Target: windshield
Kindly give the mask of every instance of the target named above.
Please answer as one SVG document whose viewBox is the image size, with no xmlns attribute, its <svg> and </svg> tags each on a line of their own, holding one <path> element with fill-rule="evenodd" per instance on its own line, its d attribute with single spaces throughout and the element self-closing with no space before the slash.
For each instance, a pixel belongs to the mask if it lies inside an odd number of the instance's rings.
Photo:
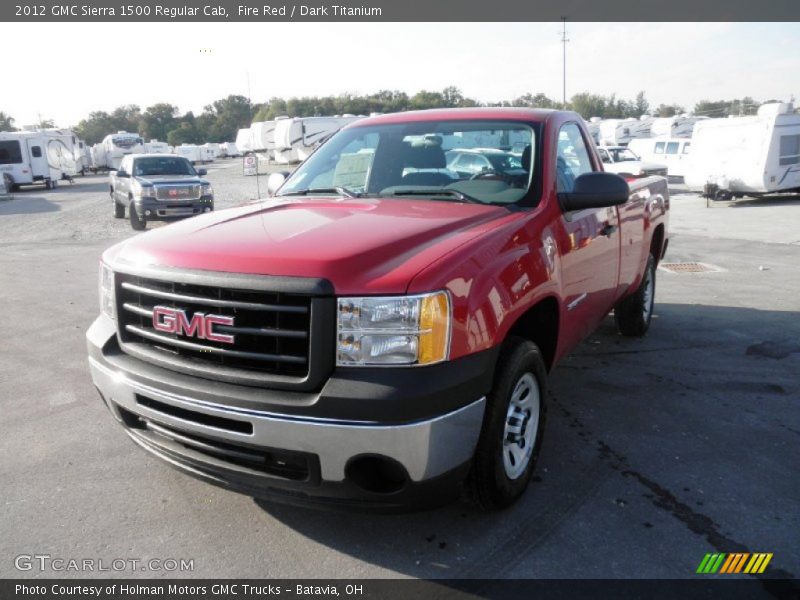
<svg viewBox="0 0 800 600">
<path fill-rule="evenodd" d="M 139 176 L 178 175 L 196 175 L 196 171 L 188 160 L 178 157 L 148 157 L 135 159 L 133 170 L 133 176 Z"/>
<path fill-rule="evenodd" d="M 362 196 L 428 197 L 438 200 L 469 201 L 496 204 L 513 204 L 524 198 L 534 179 L 536 132 L 531 126 L 520 122 L 474 121 L 433 121 L 351 127 L 336 134 L 295 171 L 279 191 L 278 196 L 305 193 L 323 193 Z"/>
<path fill-rule="evenodd" d="M 637 161 L 640 159 L 634 152 L 627 148 L 622 148 L 620 149 L 609 149 L 609 151 L 613 157 L 613 162 Z"/>
</svg>

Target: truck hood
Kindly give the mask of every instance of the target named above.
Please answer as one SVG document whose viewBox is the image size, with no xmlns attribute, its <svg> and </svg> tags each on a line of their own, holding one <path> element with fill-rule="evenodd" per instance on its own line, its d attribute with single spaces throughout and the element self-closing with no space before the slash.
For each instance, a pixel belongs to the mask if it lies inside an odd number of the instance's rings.
<svg viewBox="0 0 800 600">
<path fill-rule="evenodd" d="M 338 294 L 404 293 L 413 277 L 436 259 L 471 239 L 516 216 L 502 207 L 453 202 L 410 199 L 282 198 L 257 202 L 192 218 L 139 235 L 108 250 L 103 259 L 113 266 L 154 266 L 269 275 L 325 278 L 331 282 Z"/>
<path fill-rule="evenodd" d="M 177 183 L 184 184 L 188 183 L 207 184 L 207 181 L 197 176 L 189 175 L 159 175 L 155 176 L 136 176 L 134 179 L 144 186 L 154 185 L 173 184 Z"/>
</svg>

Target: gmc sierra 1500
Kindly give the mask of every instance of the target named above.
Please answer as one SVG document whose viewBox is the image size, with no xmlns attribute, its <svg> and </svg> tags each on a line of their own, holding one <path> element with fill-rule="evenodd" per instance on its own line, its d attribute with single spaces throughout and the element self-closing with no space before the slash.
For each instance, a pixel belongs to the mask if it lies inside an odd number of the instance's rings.
<svg viewBox="0 0 800 600">
<path fill-rule="evenodd" d="M 524 492 L 536 463 L 544 425 L 548 371 L 613 310 L 621 334 L 639 336 L 647 332 L 653 309 L 656 267 L 667 247 L 668 190 L 664 178 L 654 177 L 628 182 L 605 172 L 580 116 L 570 112 L 518 109 L 458 109 L 391 114 L 360 120 L 336 134 L 277 188 L 271 199 L 190 219 L 123 242 L 104 252 L 100 267 L 100 315 L 86 334 L 92 378 L 109 409 L 135 443 L 189 474 L 247 494 L 289 502 L 328 503 L 395 509 L 443 502 L 457 496 L 464 481 L 473 498 L 486 509 L 508 506 Z M 522 151 L 512 170 L 486 169 L 465 177 L 447 168 L 445 152 L 474 148 Z"/>
<path fill-rule="evenodd" d="M 122 159 L 119 169 L 109 174 L 109 188 L 115 218 L 124 218 L 126 207 L 133 230 L 144 230 L 148 220 L 168 221 L 213 211 L 213 192 L 210 183 L 201 177 L 207 173 L 204 169 L 196 170 L 186 158 L 169 154 L 130 154 Z"/>
</svg>

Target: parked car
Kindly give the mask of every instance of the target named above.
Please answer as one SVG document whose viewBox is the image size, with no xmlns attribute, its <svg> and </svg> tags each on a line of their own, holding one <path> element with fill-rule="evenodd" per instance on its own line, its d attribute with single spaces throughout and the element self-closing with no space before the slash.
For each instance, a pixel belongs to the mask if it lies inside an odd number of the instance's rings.
<svg viewBox="0 0 800 600">
<path fill-rule="evenodd" d="M 100 265 L 100 314 L 86 334 L 92 380 L 112 415 L 137 445 L 186 473 L 245 494 L 291 503 L 397 509 L 443 503 L 460 495 L 463 483 L 478 504 L 489 510 L 508 506 L 522 495 L 532 477 L 542 440 L 548 396 L 548 373 L 612 311 L 622 335 L 644 336 L 653 316 L 656 268 L 667 248 L 668 192 L 664 177 L 628 181 L 604 169 L 580 116 L 573 112 L 493 108 L 405 112 L 361 119 L 335 134 L 287 178 L 275 172 L 267 181 L 273 199 L 193 218 L 134 237 L 105 251 Z M 445 150 L 475 131 L 527 138 L 526 148 L 542 148 L 521 164 L 527 175 L 523 183 L 489 175 L 453 180 L 433 171 L 446 167 Z"/>
<path fill-rule="evenodd" d="M 623 176 L 632 177 L 641 177 L 656 176 L 667 177 L 668 171 L 667 166 L 663 164 L 647 162 L 643 160 L 633 151 L 627 147 L 623 146 L 601 146 L 597 150 L 603 164 L 605 171 L 619 174 Z"/>
<path fill-rule="evenodd" d="M 472 177 L 482 173 L 492 172 L 512 176 L 518 176 L 527 173 L 522 164 L 523 152 L 517 153 L 510 152 L 495 148 L 479 148 L 475 149 L 463 149 L 453 150 L 446 153 L 447 163 L 447 168 L 461 177 Z"/>
<path fill-rule="evenodd" d="M 110 194 L 115 218 L 125 218 L 126 207 L 133 230 L 145 230 L 147 221 L 168 221 L 213 211 L 214 207 L 213 189 L 209 182 L 202 178 L 206 173 L 205 169 L 196 170 L 188 159 L 171 154 L 136 154 L 124 156 L 119 169 L 109 174 Z"/>
</svg>

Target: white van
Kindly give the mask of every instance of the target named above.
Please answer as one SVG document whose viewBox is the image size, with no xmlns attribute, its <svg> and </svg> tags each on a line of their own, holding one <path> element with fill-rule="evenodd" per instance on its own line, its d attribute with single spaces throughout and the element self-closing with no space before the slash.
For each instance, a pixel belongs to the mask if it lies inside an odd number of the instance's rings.
<svg viewBox="0 0 800 600">
<path fill-rule="evenodd" d="M 690 152 L 693 140 L 686 138 L 644 138 L 631 140 L 628 147 L 644 161 L 663 164 L 667 166 L 669 177 L 685 177 Z"/>
<path fill-rule="evenodd" d="M 51 164 L 48 158 L 47 146 L 50 139 L 44 134 L 37 132 L 0 132 L 0 172 L 12 191 L 21 185 L 42 184 L 48 189 L 56 187 L 58 181 L 62 176 L 62 172 L 56 164 Z"/>
</svg>

